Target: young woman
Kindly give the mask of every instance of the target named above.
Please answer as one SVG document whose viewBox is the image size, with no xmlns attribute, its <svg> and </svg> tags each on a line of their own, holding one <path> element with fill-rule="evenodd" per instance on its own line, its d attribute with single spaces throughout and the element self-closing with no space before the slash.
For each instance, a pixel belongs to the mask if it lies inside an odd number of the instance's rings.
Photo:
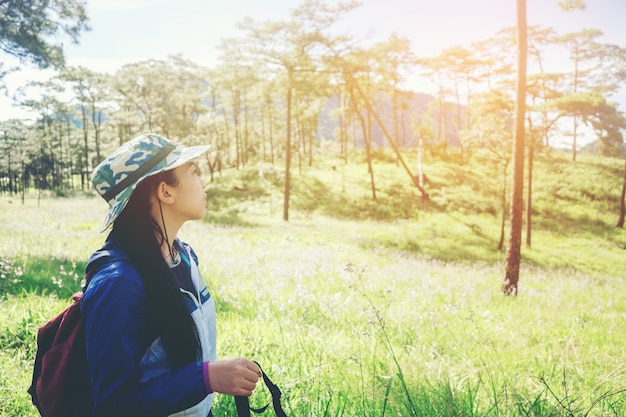
<svg viewBox="0 0 626 417">
<path fill-rule="evenodd" d="M 260 375 L 259 367 L 253 362 L 244 358 L 218 360 L 216 352 L 215 304 L 199 273 L 196 255 L 192 248 L 177 238 L 178 231 L 186 221 L 203 219 L 206 208 L 204 185 L 192 161 L 209 150 L 210 146 L 183 147 L 160 135 L 146 134 L 125 143 L 93 171 L 92 180 L 96 190 L 110 204 L 103 231 L 112 228 L 103 247 L 93 254 L 87 266 L 88 277 L 81 308 L 85 322 L 86 342 L 95 416 L 209 416 L 214 392 L 250 396 Z"/>
</svg>

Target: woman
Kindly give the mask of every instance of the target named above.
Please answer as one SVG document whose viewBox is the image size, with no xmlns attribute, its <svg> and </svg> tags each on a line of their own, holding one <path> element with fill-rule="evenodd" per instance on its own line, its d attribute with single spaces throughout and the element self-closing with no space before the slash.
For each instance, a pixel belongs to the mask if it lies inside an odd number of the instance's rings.
<svg viewBox="0 0 626 417">
<path fill-rule="evenodd" d="M 203 183 L 192 160 L 209 151 L 210 146 L 184 147 L 160 135 L 146 134 L 127 142 L 99 165 L 92 174 L 92 181 L 97 191 L 110 205 L 102 231 L 112 228 L 103 247 L 92 255 L 87 265 L 88 277 L 81 308 L 85 322 L 87 355 L 91 379 L 95 416 L 209 416 L 215 392 L 250 396 L 260 375 L 259 366 L 244 358 L 217 360 L 216 345 L 215 304 L 199 274 L 195 252 L 175 236 L 185 221 L 203 219 L 206 209 L 206 197 Z"/>
</svg>

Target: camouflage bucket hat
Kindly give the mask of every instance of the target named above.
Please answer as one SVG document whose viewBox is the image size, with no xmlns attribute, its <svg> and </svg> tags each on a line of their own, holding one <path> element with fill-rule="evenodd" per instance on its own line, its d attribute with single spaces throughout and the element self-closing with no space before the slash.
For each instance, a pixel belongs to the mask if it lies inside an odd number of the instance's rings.
<svg viewBox="0 0 626 417">
<path fill-rule="evenodd" d="M 202 155 L 211 149 L 211 145 L 205 145 L 185 147 L 171 140 L 156 134 L 145 134 L 137 137 L 124 144 L 95 168 L 91 176 L 91 180 L 96 190 L 110 206 L 102 230 L 108 229 L 129 201 L 132 194 L 140 182 L 146 178 L 161 172 L 170 170 L 182 165 Z"/>
</svg>

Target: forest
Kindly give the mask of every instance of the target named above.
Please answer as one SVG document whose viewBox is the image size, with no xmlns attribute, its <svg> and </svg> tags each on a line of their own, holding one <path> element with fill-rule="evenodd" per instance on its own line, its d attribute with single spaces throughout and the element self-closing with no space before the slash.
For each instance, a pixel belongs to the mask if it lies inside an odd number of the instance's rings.
<svg viewBox="0 0 626 417">
<path fill-rule="evenodd" d="M 352 148 L 393 148 L 401 161 L 403 149 L 447 153 L 463 162 L 478 148 L 488 149 L 507 166 L 510 159 L 516 73 L 516 28 L 504 28 L 489 39 L 466 46 L 453 47 L 429 58 L 416 56 L 408 39 L 394 32 L 386 41 L 364 48 L 352 37 L 342 34 L 341 18 L 359 5 L 345 2 L 334 6 L 311 0 L 292 10 L 290 20 L 261 22 L 248 18 L 240 23 L 244 37 L 222 40 L 220 64 L 213 68 L 204 67 L 178 56 L 129 64 L 112 74 L 95 72 L 83 67 L 60 67 L 57 75 L 45 82 L 31 82 L 18 89 L 16 103 L 39 114 L 35 121 L 7 120 L 0 124 L 2 191 L 16 193 L 25 188 L 60 190 L 86 187 L 85 177 L 109 150 L 144 131 L 157 132 L 187 144 L 212 143 L 215 149 L 209 164 L 211 171 L 263 162 L 286 164 L 295 154 L 301 163 L 311 164 L 324 156 L 324 142 L 334 142 L 343 157 Z M 569 147 L 573 161 L 583 145 L 590 143 L 594 153 L 609 156 L 623 156 L 622 130 L 626 122 L 612 98 L 626 80 L 626 47 L 600 42 L 602 31 L 584 28 L 574 33 L 558 34 L 551 27 L 528 27 L 528 59 L 526 127 L 528 156 L 549 146 Z M 438 93 L 432 96 L 401 88 L 412 73 L 425 77 Z M 567 56 L 566 64 L 554 62 L 553 56 Z"/>
</svg>

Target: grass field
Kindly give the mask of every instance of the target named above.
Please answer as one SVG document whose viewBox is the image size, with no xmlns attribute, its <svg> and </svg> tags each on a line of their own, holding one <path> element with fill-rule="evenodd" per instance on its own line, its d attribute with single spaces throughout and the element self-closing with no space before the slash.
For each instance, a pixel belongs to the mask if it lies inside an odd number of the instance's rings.
<svg viewBox="0 0 626 417">
<path fill-rule="evenodd" d="M 226 172 L 207 187 L 211 197 L 206 221 L 186 224 L 180 235 L 198 251 L 202 272 L 217 303 L 220 356 L 243 356 L 256 359 L 281 388 L 288 416 L 626 416 L 626 232 L 614 228 L 623 160 L 583 159 L 576 163 L 554 155 L 540 161 L 536 170 L 533 248 L 524 247 L 518 297 L 505 297 L 500 293 L 504 253 L 496 251 L 499 229 L 497 170 L 483 161 L 462 165 L 433 160 L 428 167 L 430 202 L 421 201 L 402 171 L 389 161 L 375 164 L 379 202 L 372 202 L 364 164 L 337 165 L 339 169 L 305 168 L 294 176 L 290 222 L 283 222 L 280 169 L 268 166 Z M 105 238 L 99 231 L 106 204 L 92 195 L 67 198 L 27 198 L 23 206 L 17 198 L 0 197 L 0 416 L 37 416 L 26 391 L 30 381 L 36 328 L 68 304 L 69 296 L 79 288 L 86 260 Z M 235 415 L 231 398 L 219 395 L 214 410 L 216 416 Z M 252 404 L 263 405 L 270 395 L 261 389 L 251 399 Z"/>
</svg>

